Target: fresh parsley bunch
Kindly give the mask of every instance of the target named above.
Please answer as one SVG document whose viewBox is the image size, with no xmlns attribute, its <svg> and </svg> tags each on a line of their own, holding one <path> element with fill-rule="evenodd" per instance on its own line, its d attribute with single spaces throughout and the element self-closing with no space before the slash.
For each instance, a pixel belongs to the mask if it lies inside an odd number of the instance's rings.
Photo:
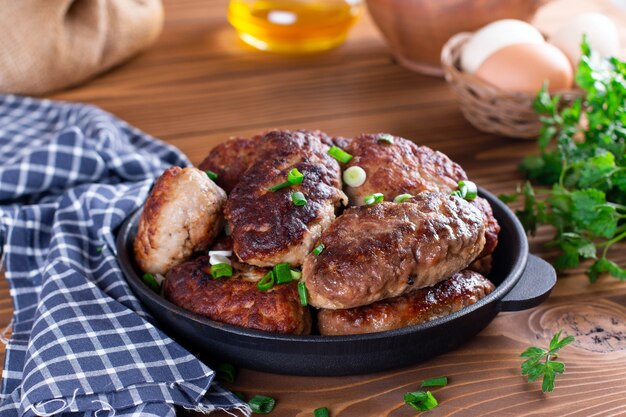
<svg viewBox="0 0 626 417">
<path fill-rule="evenodd" d="M 581 47 L 583 54 L 577 69 L 576 82 L 585 91 L 585 97 L 576 99 L 567 107 L 560 106 L 560 96 L 550 96 L 545 85 L 538 94 L 533 104 L 536 111 L 542 115 L 542 127 L 538 141 L 540 155 L 526 157 L 520 167 L 529 179 L 542 187 L 534 188 L 529 181 L 519 188 L 515 194 L 500 197 L 508 203 L 523 197 L 523 208 L 516 213 L 528 232 L 534 233 L 538 225 L 549 224 L 556 229 L 555 237 L 547 244 L 561 251 L 554 265 L 560 270 L 576 267 L 585 259 L 594 260 L 586 272 L 593 283 L 601 273 L 608 273 L 622 280 L 626 280 L 626 270 L 607 257 L 609 248 L 626 238 L 626 137 L 626 63 L 615 58 L 599 59 L 584 38 Z"/>
</svg>

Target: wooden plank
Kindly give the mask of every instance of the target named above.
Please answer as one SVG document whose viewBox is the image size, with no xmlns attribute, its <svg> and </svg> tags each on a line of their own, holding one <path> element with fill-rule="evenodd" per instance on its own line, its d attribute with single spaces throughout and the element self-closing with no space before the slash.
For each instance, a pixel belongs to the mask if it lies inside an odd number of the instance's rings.
<svg viewBox="0 0 626 417">
<path fill-rule="evenodd" d="M 361 132 L 389 131 L 443 151 L 462 164 L 472 179 L 496 194 L 511 192 L 522 179 L 515 168 L 522 156 L 536 150 L 532 142 L 502 138 L 477 132 L 463 118 L 451 92 L 442 80 L 414 74 L 394 64 L 385 45 L 366 14 L 343 46 L 329 53 L 299 57 L 263 54 L 241 44 L 225 20 L 226 0 L 166 0 L 165 31 L 154 47 L 129 62 L 74 90 L 53 94 L 52 98 L 93 103 L 117 115 L 149 133 L 179 147 L 197 164 L 212 147 L 231 135 L 251 135 L 270 128 L 318 128 L 334 135 L 351 136 Z M 314 408 L 328 406 L 333 417 L 412 416 L 417 413 L 402 403 L 403 392 L 417 389 L 421 379 L 448 374 L 451 385 L 435 392 L 442 405 L 431 416 L 626 415 L 626 285 L 608 277 L 590 285 L 581 268 L 562 275 L 549 300 L 538 308 L 523 312 L 500 314 L 485 330 L 463 347 L 422 364 L 384 373 L 336 378 L 287 377 L 242 369 L 234 388 L 250 395 L 261 393 L 277 397 L 278 405 L 272 416 L 311 416 Z M 577 336 L 577 341 L 562 353 L 568 370 L 558 381 L 555 393 L 542 395 L 537 384 L 527 384 L 519 372 L 519 353 L 532 344 L 545 344 L 558 328 Z M 567 16 L 586 10 L 616 10 L 612 0 L 557 0 L 545 8 L 536 19 L 540 27 L 548 34 Z M 0 329 L 9 323 L 12 311 L 7 281 L 0 277 Z M 542 227 L 531 243 L 532 250 L 549 259 L 553 254 L 542 247 L 552 231 Z M 626 41 L 626 12 L 615 11 L 611 16 L 624 23 L 622 33 Z M 622 248 L 613 252 L 617 260 L 626 263 L 626 252 Z M 0 344 L 0 359 L 4 358 L 4 347 Z"/>
</svg>

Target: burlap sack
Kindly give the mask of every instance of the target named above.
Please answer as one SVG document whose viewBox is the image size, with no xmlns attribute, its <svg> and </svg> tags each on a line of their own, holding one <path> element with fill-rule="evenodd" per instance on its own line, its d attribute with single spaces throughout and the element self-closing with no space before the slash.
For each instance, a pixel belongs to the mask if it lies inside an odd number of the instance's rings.
<svg viewBox="0 0 626 417">
<path fill-rule="evenodd" d="M 0 93 L 42 94 L 80 83 L 136 54 L 154 41 L 162 28 L 163 12 L 161 0 L 0 0 Z"/>
</svg>

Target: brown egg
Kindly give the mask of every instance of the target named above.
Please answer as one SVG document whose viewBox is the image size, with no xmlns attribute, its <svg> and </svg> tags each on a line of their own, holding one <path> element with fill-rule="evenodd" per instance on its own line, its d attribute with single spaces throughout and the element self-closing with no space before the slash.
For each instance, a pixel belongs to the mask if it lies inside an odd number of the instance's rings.
<svg viewBox="0 0 626 417">
<path fill-rule="evenodd" d="M 524 92 L 534 94 L 541 88 L 544 80 L 548 80 L 550 92 L 551 91 L 571 88 L 573 80 L 573 72 L 568 59 L 564 53 L 549 43 L 533 44 L 528 43 L 511 45 L 498 50 L 486 59 L 476 71 L 475 75 L 506 91 L 513 92 Z"/>
</svg>

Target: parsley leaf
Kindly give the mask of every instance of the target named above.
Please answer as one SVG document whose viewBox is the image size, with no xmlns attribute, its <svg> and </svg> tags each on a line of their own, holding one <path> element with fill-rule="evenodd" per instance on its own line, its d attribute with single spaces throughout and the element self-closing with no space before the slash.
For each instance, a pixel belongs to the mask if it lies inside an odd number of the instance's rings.
<svg viewBox="0 0 626 417">
<path fill-rule="evenodd" d="M 555 334 L 551 340 L 548 350 L 533 346 L 524 351 L 520 356 L 527 359 L 521 366 L 522 375 L 526 375 L 529 382 L 534 382 L 543 376 L 542 387 L 542 392 L 553 392 L 555 385 L 556 376 L 565 373 L 565 367 L 564 363 L 553 360 L 559 357 L 559 350 L 571 343 L 576 339 L 572 336 L 567 336 L 560 340 L 561 330 Z"/>
</svg>

